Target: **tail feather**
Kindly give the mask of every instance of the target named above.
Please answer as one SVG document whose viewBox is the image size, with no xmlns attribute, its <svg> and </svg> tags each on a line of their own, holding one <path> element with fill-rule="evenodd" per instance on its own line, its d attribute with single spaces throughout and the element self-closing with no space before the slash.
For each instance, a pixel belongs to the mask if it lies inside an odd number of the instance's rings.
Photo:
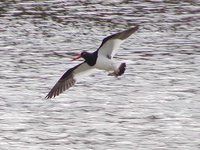
<svg viewBox="0 0 200 150">
<path fill-rule="evenodd" d="M 119 72 L 114 72 L 107 74 L 110 76 L 117 76 L 115 77 L 123 75 L 126 69 L 126 63 L 123 63 L 119 66 L 118 71 Z"/>
<path fill-rule="evenodd" d="M 118 76 L 121 76 L 123 73 L 124 75 L 124 73 L 126 69 L 126 63 L 122 63 L 119 68 Z"/>
</svg>

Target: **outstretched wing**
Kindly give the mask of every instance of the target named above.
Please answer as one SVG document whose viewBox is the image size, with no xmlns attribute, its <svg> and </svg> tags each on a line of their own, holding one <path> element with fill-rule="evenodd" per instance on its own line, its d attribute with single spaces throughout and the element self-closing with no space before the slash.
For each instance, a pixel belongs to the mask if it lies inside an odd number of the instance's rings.
<svg viewBox="0 0 200 150">
<path fill-rule="evenodd" d="M 70 69 L 64 73 L 62 77 L 61 77 L 50 91 L 45 98 L 49 99 L 59 95 L 59 94 L 68 89 L 74 85 L 76 81 L 76 77 L 80 74 L 85 72 L 93 68 L 90 66 L 85 62 L 82 63 Z"/>
<path fill-rule="evenodd" d="M 109 36 L 103 39 L 102 43 L 100 47 L 98 49 L 99 54 L 103 55 L 111 59 L 112 58 L 113 58 L 120 46 L 125 40 L 126 39 L 131 35 L 137 30 L 138 30 L 138 26 L 136 26 L 134 27 L 129 29 L 115 34 Z"/>
</svg>

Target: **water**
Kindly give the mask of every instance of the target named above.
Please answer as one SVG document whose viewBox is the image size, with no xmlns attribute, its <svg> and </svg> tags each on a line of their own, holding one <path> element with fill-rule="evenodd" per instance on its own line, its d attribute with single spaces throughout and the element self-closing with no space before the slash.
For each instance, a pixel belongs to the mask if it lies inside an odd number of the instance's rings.
<svg viewBox="0 0 200 150">
<path fill-rule="evenodd" d="M 0 8 L 0 81 L 1 85 L 0 92 L 0 150 L 25 150 L 30 149 L 55 150 L 72 150 L 77 149 L 96 150 L 169 150 L 173 149 L 196 150 L 200 149 L 200 103 L 199 99 L 200 93 L 200 21 L 200 4 L 199 0 L 165 1 L 161 0 L 137 1 L 120 0 L 108 1 L 60 1 L 55 0 L 43 1 L 0 1 Z M 98 72 L 83 79 L 72 88 L 53 100 L 45 100 L 44 98 L 54 84 L 65 71 L 80 62 L 71 62 L 72 55 L 83 50 L 93 51 L 97 49 L 104 37 L 135 25 L 139 23 L 140 29 L 124 43 L 115 59 L 127 63 L 126 73 L 120 78 L 109 77 L 105 72 Z"/>
</svg>

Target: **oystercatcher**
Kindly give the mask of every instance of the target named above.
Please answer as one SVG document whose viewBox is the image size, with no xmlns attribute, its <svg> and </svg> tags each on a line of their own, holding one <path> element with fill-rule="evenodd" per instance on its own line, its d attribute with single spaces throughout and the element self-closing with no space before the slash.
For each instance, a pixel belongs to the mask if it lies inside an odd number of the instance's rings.
<svg viewBox="0 0 200 150">
<path fill-rule="evenodd" d="M 116 53 L 122 43 L 131 35 L 137 30 L 138 30 L 138 26 L 136 26 L 129 29 L 109 36 L 103 39 L 103 40 L 100 46 L 95 52 L 91 53 L 84 51 L 79 55 L 72 60 L 76 60 L 82 57 L 85 61 L 70 69 L 63 74 L 63 75 L 57 82 L 51 90 L 47 95 L 46 97 L 47 99 L 52 98 L 59 95 L 61 93 L 74 85 L 77 79 L 77 76 L 82 73 L 90 70 L 94 68 L 102 70 L 105 70 L 109 72 L 113 71 L 107 75 L 116 76 L 120 76 L 125 72 L 126 64 L 122 62 L 119 66 L 114 62 L 112 58 Z"/>
</svg>

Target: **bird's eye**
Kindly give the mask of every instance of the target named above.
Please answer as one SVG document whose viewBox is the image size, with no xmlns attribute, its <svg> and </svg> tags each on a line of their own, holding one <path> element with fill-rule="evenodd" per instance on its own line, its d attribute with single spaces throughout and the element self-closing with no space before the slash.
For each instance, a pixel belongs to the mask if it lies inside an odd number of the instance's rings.
<svg viewBox="0 0 200 150">
<path fill-rule="evenodd" d="M 85 56 L 86 54 L 86 52 L 82 52 L 82 56 Z"/>
</svg>

